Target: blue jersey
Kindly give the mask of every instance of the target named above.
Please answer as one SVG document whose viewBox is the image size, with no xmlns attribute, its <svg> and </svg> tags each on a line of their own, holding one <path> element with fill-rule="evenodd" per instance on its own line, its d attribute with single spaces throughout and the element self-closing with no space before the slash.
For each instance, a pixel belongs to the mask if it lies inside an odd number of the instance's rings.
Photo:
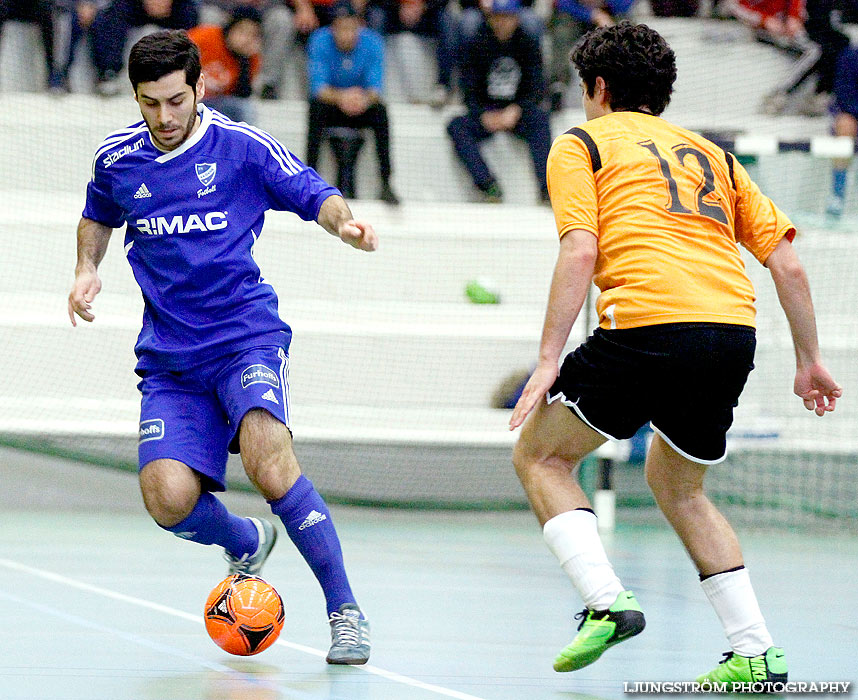
<svg viewBox="0 0 858 700">
<path fill-rule="evenodd" d="M 153 147 L 145 121 L 111 134 L 97 151 L 83 216 L 115 229 L 126 223 L 125 250 L 145 303 L 142 329 L 135 347 L 139 371 L 150 369 L 182 370 L 221 356 L 256 346 L 273 344 L 288 347 L 292 330 L 279 317 L 276 293 L 261 277 L 252 249 L 262 230 L 265 210 L 292 211 L 307 221 L 316 219 L 323 200 L 339 193 L 268 134 L 244 123 L 236 123 L 200 104 L 201 123 L 196 132 L 176 150 L 165 153 Z"/>
</svg>

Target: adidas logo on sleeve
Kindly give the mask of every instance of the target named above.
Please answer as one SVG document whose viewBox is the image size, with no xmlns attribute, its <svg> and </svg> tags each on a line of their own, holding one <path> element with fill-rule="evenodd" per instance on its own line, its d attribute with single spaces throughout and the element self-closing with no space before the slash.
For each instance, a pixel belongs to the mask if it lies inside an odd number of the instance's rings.
<svg viewBox="0 0 858 700">
<path fill-rule="evenodd" d="M 327 519 L 327 515 L 320 513 L 314 509 L 310 512 L 302 523 L 299 527 L 299 530 L 303 530 L 313 526 L 314 525 Z"/>
<path fill-rule="evenodd" d="M 270 389 L 263 394 L 262 394 L 261 398 L 268 401 L 272 402 L 275 404 L 279 405 L 279 402 L 276 397 L 272 389 Z"/>
</svg>

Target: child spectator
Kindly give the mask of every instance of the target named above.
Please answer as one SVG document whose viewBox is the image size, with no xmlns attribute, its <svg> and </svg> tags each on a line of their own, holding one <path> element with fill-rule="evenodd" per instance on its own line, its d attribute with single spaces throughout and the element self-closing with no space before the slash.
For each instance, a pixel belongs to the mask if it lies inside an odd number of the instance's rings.
<svg viewBox="0 0 858 700">
<path fill-rule="evenodd" d="M 262 15 L 256 8 L 249 6 L 237 6 L 233 11 L 227 24 L 222 28 L 215 25 L 202 25 L 189 30 L 188 35 L 200 49 L 202 70 L 205 77 L 206 93 L 203 100 L 208 106 L 224 114 L 234 121 L 252 122 L 252 108 L 248 99 L 252 93 L 252 84 L 260 69 L 260 54 L 262 43 Z"/>
</svg>

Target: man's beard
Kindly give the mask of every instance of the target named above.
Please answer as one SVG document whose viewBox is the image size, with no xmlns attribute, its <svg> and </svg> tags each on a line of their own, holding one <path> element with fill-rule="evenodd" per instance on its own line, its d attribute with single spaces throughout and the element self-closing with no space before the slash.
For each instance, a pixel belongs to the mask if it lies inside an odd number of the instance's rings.
<svg viewBox="0 0 858 700">
<path fill-rule="evenodd" d="M 193 109 L 187 122 L 181 140 L 173 146 L 168 146 L 159 140 L 156 134 L 157 130 L 147 123 L 151 135 L 157 146 L 159 146 L 161 150 L 174 150 L 182 145 L 188 138 L 192 130 L 198 115 L 197 112 L 198 101 L 196 97 L 194 99 Z"/>
</svg>

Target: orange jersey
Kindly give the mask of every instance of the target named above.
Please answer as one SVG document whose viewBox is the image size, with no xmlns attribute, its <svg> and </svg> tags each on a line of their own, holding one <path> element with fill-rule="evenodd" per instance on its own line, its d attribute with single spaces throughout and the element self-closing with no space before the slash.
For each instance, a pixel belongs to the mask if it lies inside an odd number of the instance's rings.
<svg viewBox="0 0 858 700">
<path fill-rule="evenodd" d="M 201 25 L 188 30 L 189 38 L 200 48 L 202 70 L 205 76 L 206 92 L 211 97 L 231 95 L 239 78 L 240 70 L 239 63 L 227 47 L 222 27 L 213 25 Z M 251 80 L 257 75 L 260 65 L 260 59 L 259 55 L 252 55 L 250 62 Z"/>
<path fill-rule="evenodd" d="M 584 229 L 598 238 L 594 282 L 601 291 L 596 305 L 602 328 L 627 328 L 677 322 L 708 322 L 755 326 L 754 289 L 746 273 L 738 245 L 743 245 L 763 264 L 784 235 L 791 240 L 796 231 L 790 220 L 761 192 L 735 158 L 705 138 L 654 116 L 635 112 L 615 112 L 589 121 L 555 139 L 547 164 L 549 190 L 560 237 L 574 229 Z"/>
</svg>

